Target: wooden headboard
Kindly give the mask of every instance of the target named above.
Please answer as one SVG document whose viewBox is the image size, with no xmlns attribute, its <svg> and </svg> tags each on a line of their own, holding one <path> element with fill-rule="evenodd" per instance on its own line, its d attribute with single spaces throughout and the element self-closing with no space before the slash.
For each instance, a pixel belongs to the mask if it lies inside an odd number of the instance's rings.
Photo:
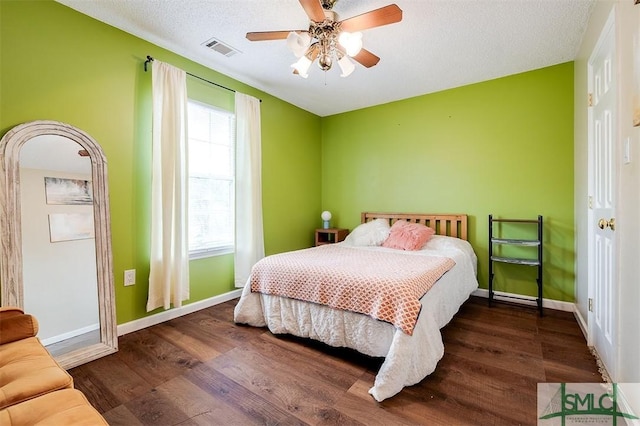
<svg viewBox="0 0 640 426">
<path fill-rule="evenodd" d="M 377 219 L 387 219 L 391 225 L 398 220 L 405 220 L 414 223 L 419 223 L 429 227 L 435 230 L 437 235 L 442 235 L 456 237 L 467 241 L 467 214 L 424 214 L 402 213 L 381 213 L 363 212 L 361 215 L 361 223 L 365 223 Z"/>
</svg>

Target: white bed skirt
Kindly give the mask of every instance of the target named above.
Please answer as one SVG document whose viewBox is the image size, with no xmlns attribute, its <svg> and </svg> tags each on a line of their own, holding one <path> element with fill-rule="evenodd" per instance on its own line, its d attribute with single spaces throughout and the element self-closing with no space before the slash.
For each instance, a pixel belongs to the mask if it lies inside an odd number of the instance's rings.
<svg viewBox="0 0 640 426">
<path fill-rule="evenodd" d="M 428 254 L 452 257 L 457 264 L 441 278 L 421 299 L 422 309 L 412 336 L 406 334 L 392 325 L 372 318 L 366 315 L 336 309 L 312 303 L 251 292 L 249 283 L 244 287 L 242 295 L 235 308 L 234 317 L 235 322 L 260 327 L 266 326 L 273 334 L 288 334 L 313 339 L 335 347 L 347 347 L 370 356 L 385 358 L 369 393 L 379 402 L 400 392 L 403 388 L 417 383 L 434 371 L 439 360 L 443 357 L 444 347 L 440 329 L 448 323 L 478 285 L 476 277 L 476 257 L 467 241 L 455 239 L 455 244 L 439 244 L 438 250 Z M 392 250 L 379 247 L 367 249 Z"/>
</svg>

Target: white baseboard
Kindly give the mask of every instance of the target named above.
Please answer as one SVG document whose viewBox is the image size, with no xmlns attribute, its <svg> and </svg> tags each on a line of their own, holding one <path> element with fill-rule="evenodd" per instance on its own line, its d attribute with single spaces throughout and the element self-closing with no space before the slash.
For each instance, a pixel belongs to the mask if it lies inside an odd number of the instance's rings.
<svg viewBox="0 0 640 426">
<path fill-rule="evenodd" d="M 640 416 L 640 383 L 624 383 L 622 384 L 618 384 L 617 393 L 617 399 L 616 401 L 621 408 L 620 412 L 633 415 L 637 417 Z M 636 426 L 640 425 L 640 420 L 636 419 L 625 419 L 628 425 Z"/>
<path fill-rule="evenodd" d="M 42 345 L 46 346 L 66 340 L 93 331 L 100 329 L 100 323 L 96 323 L 88 326 L 84 327 L 57 335 L 46 338 L 41 340 Z"/>
<path fill-rule="evenodd" d="M 588 324 L 587 322 L 576 305 L 574 313 L 574 315 L 586 340 L 588 345 L 590 344 L 589 340 L 588 329 Z"/>
<path fill-rule="evenodd" d="M 500 301 L 508 301 L 512 303 L 516 303 L 531 306 L 537 306 L 536 297 L 519 295 L 511 293 L 494 291 L 494 299 Z M 569 312 L 575 312 L 575 304 L 571 302 L 567 302 L 543 298 L 543 307 L 545 308 Z M 487 298 L 489 297 L 489 291 L 486 289 L 476 289 L 471 295 Z M 516 297 L 518 299 L 512 298 L 509 297 Z"/>
<path fill-rule="evenodd" d="M 159 313 L 122 324 L 117 326 L 117 334 L 120 336 L 149 327 L 182 316 L 240 297 L 243 289 L 237 289 L 223 294 L 176 308 L 165 311 Z"/>
</svg>

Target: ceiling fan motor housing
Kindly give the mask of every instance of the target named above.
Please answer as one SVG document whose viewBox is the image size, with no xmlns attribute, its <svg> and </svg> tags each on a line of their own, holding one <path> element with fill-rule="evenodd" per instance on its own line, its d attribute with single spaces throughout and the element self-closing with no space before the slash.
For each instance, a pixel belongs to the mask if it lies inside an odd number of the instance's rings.
<svg viewBox="0 0 640 426">
<path fill-rule="evenodd" d="M 340 31 L 340 23 L 332 19 L 328 18 L 321 22 L 314 22 L 312 21 L 309 27 L 309 33 L 311 37 L 319 40 L 326 39 L 334 37 L 335 38 Z"/>
<path fill-rule="evenodd" d="M 323 9 L 327 10 L 331 10 L 337 1 L 338 0 L 321 0 L 321 2 Z"/>
<path fill-rule="evenodd" d="M 340 24 L 337 13 L 331 10 L 324 10 L 326 19 L 321 22 L 317 22 L 311 21 L 309 29 L 310 36 L 318 40 L 320 50 L 318 56 L 318 65 L 323 71 L 327 71 L 332 67 L 333 61 L 332 54 L 335 50 L 339 33 L 340 33 Z"/>
</svg>

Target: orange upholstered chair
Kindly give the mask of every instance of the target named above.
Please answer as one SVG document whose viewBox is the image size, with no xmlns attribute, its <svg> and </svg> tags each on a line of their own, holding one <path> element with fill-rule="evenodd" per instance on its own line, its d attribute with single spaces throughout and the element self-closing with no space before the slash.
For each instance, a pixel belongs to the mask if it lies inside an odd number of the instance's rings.
<svg viewBox="0 0 640 426">
<path fill-rule="evenodd" d="M 73 389 L 73 379 L 64 369 L 59 366 L 36 336 L 38 331 L 38 323 L 36 318 L 15 307 L 1 307 L 0 312 L 0 426 L 43 424 L 41 425 L 107 425 L 106 421 L 91 405 L 80 391 Z"/>
</svg>

